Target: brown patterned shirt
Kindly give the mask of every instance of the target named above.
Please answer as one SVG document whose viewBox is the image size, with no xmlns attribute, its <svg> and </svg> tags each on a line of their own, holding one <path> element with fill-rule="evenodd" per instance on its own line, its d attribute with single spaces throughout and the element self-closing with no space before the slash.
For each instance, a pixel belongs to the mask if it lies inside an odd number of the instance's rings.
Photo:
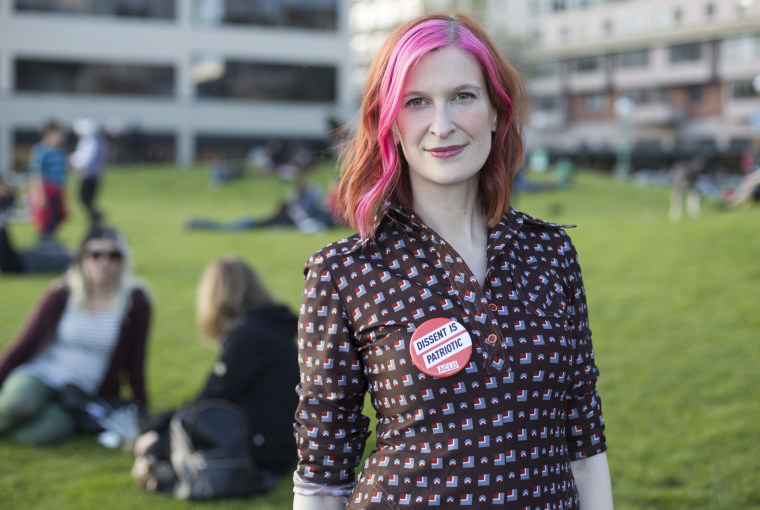
<svg viewBox="0 0 760 510">
<path fill-rule="evenodd" d="M 490 233 L 487 251 L 489 269 L 482 288 L 457 253 L 415 215 L 389 207 L 372 240 L 362 245 L 356 236 L 331 244 L 308 258 L 299 326 L 300 400 L 295 427 L 299 453 L 296 491 L 306 493 L 320 486 L 348 496 L 348 508 L 455 507 L 549 509 L 578 508 L 578 495 L 569 462 L 606 451 L 606 444 L 583 284 L 574 246 L 563 228 L 511 209 Z M 361 413 L 367 390 L 377 415 L 377 449 L 368 456 L 354 486 L 354 469 L 361 460 L 370 420 Z"/>
</svg>

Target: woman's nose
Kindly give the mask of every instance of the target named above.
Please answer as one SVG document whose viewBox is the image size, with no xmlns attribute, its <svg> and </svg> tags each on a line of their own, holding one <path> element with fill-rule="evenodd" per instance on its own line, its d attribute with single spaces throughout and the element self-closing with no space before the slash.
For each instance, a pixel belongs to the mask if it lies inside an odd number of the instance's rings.
<svg viewBox="0 0 760 510">
<path fill-rule="evenodd" d="M 455 125 L 448 109 L 447 106 L 438 106 L 434 108 L 433 117 L 430 128 L 431 133 L 439 137 L 445 137 L 452 133 L 455 129 Z"/>
</svg>

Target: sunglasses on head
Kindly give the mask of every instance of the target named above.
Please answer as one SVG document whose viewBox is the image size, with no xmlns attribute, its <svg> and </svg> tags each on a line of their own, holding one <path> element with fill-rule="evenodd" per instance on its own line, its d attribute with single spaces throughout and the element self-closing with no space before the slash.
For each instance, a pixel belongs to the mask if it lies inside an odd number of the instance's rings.
<svg viewBox="0 0 760 510">
<path fill-rule="evenodd" d="M 90 250 L 86 252 L 86 256 L 95 260 L 105 257 L 113 261 L 121 261 L 123 257 L 122 253 L 117 250 L 104 251 L 94 250 Z"/>
</svg>

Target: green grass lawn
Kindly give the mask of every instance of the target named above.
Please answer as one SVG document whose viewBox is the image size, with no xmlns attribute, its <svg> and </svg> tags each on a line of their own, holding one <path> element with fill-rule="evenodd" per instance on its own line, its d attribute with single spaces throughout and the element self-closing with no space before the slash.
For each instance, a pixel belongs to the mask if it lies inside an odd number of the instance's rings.
<svg viewBox="0 0 760 510">
<path fill-rule="evenodd" d="M 599 175 L 581 173 L 570 190 L 518 196 L 515 206 L 545 219 L 579 226 L 570 232 L 579 250 L 589 302 L 605 417 L 616 509 L 760 509 L 760 262 L 760 207 L 723 211 L 714 204 L 705 204 L 701 218 L 672 223 L 667 220 L 667 190 L 637 187 Z M 311 252 L 350 232 L 344 231 L 305 235 L 288 229 L 234 233 L 186 232 L 183 221 L 196 214 L 230 220 L 243 214 L 266 215 L 289 186 L 276 180 L 249 177 L 216 190 L 209 188 L 206 171 L 137 167 L 112 169 L 106 176 L 101 201 L 110 221 L 125 230 L 135 253 L 137 273 L 150 284 L 155 307 L 149 358 L 149 387 L 154 411 L 174 407 L 197 391 L 216 357 L 213 349 L 201 341 L 194 325 L 194 292 L 201 270 L 209 261 L 223 254 L 240 254 L 258 268 L 273 291 L 295 310 L 300 302 L 303 263 Z M 187 504 L 135 490 L 130 479 L 131 458 L 120 450 L 107 450 L 85 435 L 56 448 L 28 449 L 0 439 L 0 508 L 77 509 L 186 508 Z M 51 276 L 13 277 L 0 276 L 0 347 L 10 341 Z M 249 500 L 221 502 L 213 506 L 222 509 L 277 509 L 290 507 L 292 483 L 286 476 L 273 494 Z M 60 236 L 73 245 L 84 232 L 84 214 L 75 199 L 73 181 L 70 185 L 70 217 Z M 18 244 L 27 245 L 34 236 L 30 225 L 13 225 L 13 235 Z M 313 176 L 323 185 L 334 175 L 325 165 Z"/>
</svg>

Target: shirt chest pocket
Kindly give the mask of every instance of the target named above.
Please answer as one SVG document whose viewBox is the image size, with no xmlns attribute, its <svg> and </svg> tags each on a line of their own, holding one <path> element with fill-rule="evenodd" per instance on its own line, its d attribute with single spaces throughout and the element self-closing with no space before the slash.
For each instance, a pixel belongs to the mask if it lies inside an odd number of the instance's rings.
<svg viewBox="0 0 760 510">
<path fill-rule="evenodd" d="M 541 317 L 567 318 L 568 308 L 569 301 L 565 293 L 560 277 L 554 269 L 539 266 L 521 267 L 515 266 L 512 271 L 515 287 L 523 306 L 530 312 Z"/>
</svg>

